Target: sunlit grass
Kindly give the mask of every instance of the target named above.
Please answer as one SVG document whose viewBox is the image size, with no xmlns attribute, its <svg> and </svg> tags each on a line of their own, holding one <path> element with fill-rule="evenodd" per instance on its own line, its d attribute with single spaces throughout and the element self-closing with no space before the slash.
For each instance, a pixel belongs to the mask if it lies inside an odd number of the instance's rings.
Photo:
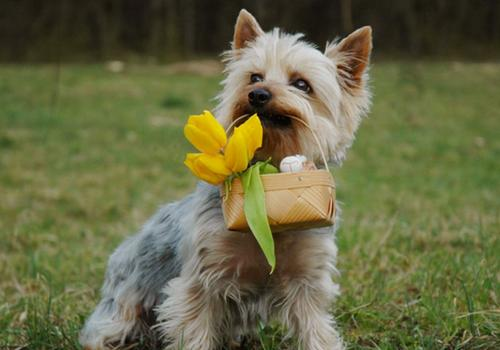
<svg viewBox="0 0 500 350">
<path fill-rule="evenodd" d="M 343 169 L 334 169 L 339 200 L 343 202 L 343 222 L 338 237 L 342 295 L 331 309 L 350 348 L 417 349 L 500 348 L 499 268 L 500 204 L 500 64 L 382 63 L 373 66 L 374 107 L 369 119 L 365 120 Z M 130 67 L 120 74 L 110 73 L 100 66 L 66 66 L 62 67 L 59 93 L 55 93 L 55 71 L 52 67 L 2 66 L 0 76 L 0 348 L 53 349 L 78 349 L 76 338 L 80 326 L 97 301 L 107 257 L 122 239 L 135 231 L 162 203 L 185 195 L 196 183 L 181 163 L 188 146 L 181 133 L 186 115 L 212 106 L 220 77 L 167 72 L 163 67 Z M 277 350 L 281 341 L 275 328 L 262 328 L 258 349 Z"/>
</svg>

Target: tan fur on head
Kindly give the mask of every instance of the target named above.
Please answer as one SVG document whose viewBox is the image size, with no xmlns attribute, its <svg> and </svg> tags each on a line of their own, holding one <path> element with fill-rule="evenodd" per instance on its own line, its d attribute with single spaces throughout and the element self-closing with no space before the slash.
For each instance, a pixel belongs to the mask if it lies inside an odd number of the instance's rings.
<svg viewBox="0 0 500 350">
<path fill-rule="evenodd" d="M 226 70 L 226 78 L 223 83 L 224 88 L 219 97 L 219 104 L 216 110 L 217 117 L 226 125 L 241 115 L 253 112 L 248 103 L 248 95 L 252 88 L 263 87 L 272 92 L 272 100 L 266 108 L 274 114 L 293 115 L 308 123 L 316 132 L 323 148 L 332 162 L 340 162 L 344 159 L 347 148 L 351 145 L 360 122 L 369 108 L 370 96 L 367 86 L 367 70 L 371 48 L 371 27 L 364 27 L 354 32 L 339 43 L 328 44 L 324 54 L 312 45 L 302 40 L 302 34 L 287 34 L 276 29 L 266 33 L 262 30 L 254 17 L 243 9 L 237 20 L 232 49 L 225 54 Z M 320 154 L 308 130 L 292 121 L 290 130 L 282 129 L 265 128 L 264 146 L 258 156 L 262 158 L 272 156 L 275 163 L 285 156 L 297 153 L 304 154 L 312 159 L 319 160 Z M 298 77 L 307 81 L 313 90 L 310 94 L 301 91 L 290 84 Z M 249 78 L 255 73 L 263 75 L 264 81 L 252 85 Z"/>
</svg>

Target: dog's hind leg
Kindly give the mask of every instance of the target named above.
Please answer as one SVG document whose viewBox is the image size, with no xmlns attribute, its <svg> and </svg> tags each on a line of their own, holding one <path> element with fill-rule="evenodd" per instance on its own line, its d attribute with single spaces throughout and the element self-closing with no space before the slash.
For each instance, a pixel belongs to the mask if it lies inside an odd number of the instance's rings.
<svg viewBox="0 0 500 350">
<path fill-rule="evenodd" d="M 104 284 L 102 288 L 102 298 L 94 311 L 87 321 L 80 335 L 80 341 L 85 349 L 105 349 L 118 346 L 139 338 L 148 331 L 147 319 L 154 304 L 154 292 L 146 285 L 139 285 L 138 280 L 138 263 L 134 247 L 140 239 L 136 236 L 124 242 L 111 257 L 109 261 Z"/>
<path fill-rule="evenodd" d="M 103 298 L 87 321 L 80 335 L 80 341 L 84 349 L 95 350 L 108 349 L 125 343 L 127 339 L 132 339 L 139 338 L 145 330 L 146 326 L 141 319 L 139 312 L 141 306 L 134 306 L 134 303 L 139 302 L 133 295 L 124 304 L 112 298 Z"/>
<path fill-rule="evenodd" d="M 124 280 L 120 281 L 119 276 L 111 276 L 109 270 L 117 267 L 109 265 L 105 284 L 103 287 L 101 300 L 92 314 L 88 319 L 80 334 L 80 341 L 85 349 L 99 350 L 115 347 L 123 344 L 127 341 L 141 337 L 146 328 L 146 323 L 141 319 L 145 310 L 139 293 L 133 289 L 127 289 L 122 287 L 127 282 Z"/>
<path fill-rule="evenodd" d="M 140 233 L 126 240 L 110 257 L 104 284 L 102 288 L 102 299 L 86 323 L 80 335 L 80 341 L 85 349 L 98 349 L 115 348 L 141 339 L 148 343 L 156 344 L 155 332 L 151 330 L 151 325 L 155 323 L 154 307 L 163 300 L 161 290 L 168 280 L 176 276 L 180 270 L 175 251 L 176 241 L 179 232 L 171 214 L 175 207 L 167 206 L 162 209 L 143 229 Z"/>
</svg>

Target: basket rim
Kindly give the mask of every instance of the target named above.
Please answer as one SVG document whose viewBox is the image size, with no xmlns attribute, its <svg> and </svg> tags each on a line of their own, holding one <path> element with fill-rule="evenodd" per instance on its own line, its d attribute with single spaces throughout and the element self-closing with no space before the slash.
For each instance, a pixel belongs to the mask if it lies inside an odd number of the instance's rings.
<svg viewBox="0 0 500 350">
<path fill-rule="evenodd" d="M 313 170 L 305 170 L 297 172 L 281 172 L 277 173 L 265 174 L 259 175 L 262 177 L 276 177 L 280 176 L 285 177 L 289 177 L 300 176 L 300 174 L 321 173 L 328 173 L 333 180 L 333 177 L 329 170 L 323 169 L 315 169 Z"/>
<path fill-rule="evenodd" d="M 334 191 L 336 188 L 335 182 L 331 173 L 325 169 L 314 169 L 316 170 L 311 170 L 296 172 L 288 172 L 260 175 L 263 180 L 264 192 L 272 192 L 272 191 L 296 188 L 300 188 L 316 186 L 331 187 Z M 273 188 L 266 188 L 267 183 L 266 179 L 274 181 L 279 178 L 299 179 L 298 183 L 291 186 L 284 186 L 280 188 L 280 186 L 269 186 Z M 228 194 L 244 194 L 240 178 L 236 178 L 232 180 L 232 184 Z M 327 178 L 317 181 L 311 181 L 311 175 L 328 175 Z M 220 189 L 220 196 L 225 197 L 226 193 L 226 189 L 224 185 Z M 301 176 L 307 177 L 309 181 L 302 181 Z"/>
</svg>

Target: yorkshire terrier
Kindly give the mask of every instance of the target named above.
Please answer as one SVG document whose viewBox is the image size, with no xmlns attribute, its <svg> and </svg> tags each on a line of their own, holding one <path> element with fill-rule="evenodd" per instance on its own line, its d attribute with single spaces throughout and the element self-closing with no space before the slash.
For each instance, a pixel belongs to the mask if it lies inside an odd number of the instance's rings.
<svg viewBox="0 0 500 350">
<path fill-rule="evenodd" d="M 266 260 L 252 234 L 227 230 L 223 219 L 219 188 L 201 182 L 194 193 L 179 201 L 164 206 L 145 225 L 140 232 L 123 242 L 110 257 L 102 291 L 102 299 L 86 323 L 81 333 L 80 340 L 85 349 L 106 349 L 123 347 L 140 339 L 160 338 L 165 349 L 212 350 L 228 347 L 234 340 L 256 335 L 257 322 L 280 322 L 302 350 L 344 349 L 329 308 L 340 290 L 332 278 L 336 273 L 335 227 L 282 232 L 274 235 L 277 261 L 275 272 L 270 274 Z M 256 153 L 256 159 L 270 159 L 277 164 L 286 156 L 300 154 L 319 163 L 321 156 L 309 130 L 290 116 L 301 119 L 313 129 L 329 161 L 338 164 L 343 160 L 362 118 L 368 111 L 370 104 L 367 70 L 372 47 L 371 27 L 362 27 L 340 41 L 327 44 L 324 53 L 305 41 L 301 34 L 286 34 L 277 29 L 265 33 L 250 12 L 241 10 L 237 19 L 232 47 L 225 55 L 225 78 L 214 114 L 225 127 L 241 115 L 258 113 L 264 127 L 263 147 Z"/>
</svg>

